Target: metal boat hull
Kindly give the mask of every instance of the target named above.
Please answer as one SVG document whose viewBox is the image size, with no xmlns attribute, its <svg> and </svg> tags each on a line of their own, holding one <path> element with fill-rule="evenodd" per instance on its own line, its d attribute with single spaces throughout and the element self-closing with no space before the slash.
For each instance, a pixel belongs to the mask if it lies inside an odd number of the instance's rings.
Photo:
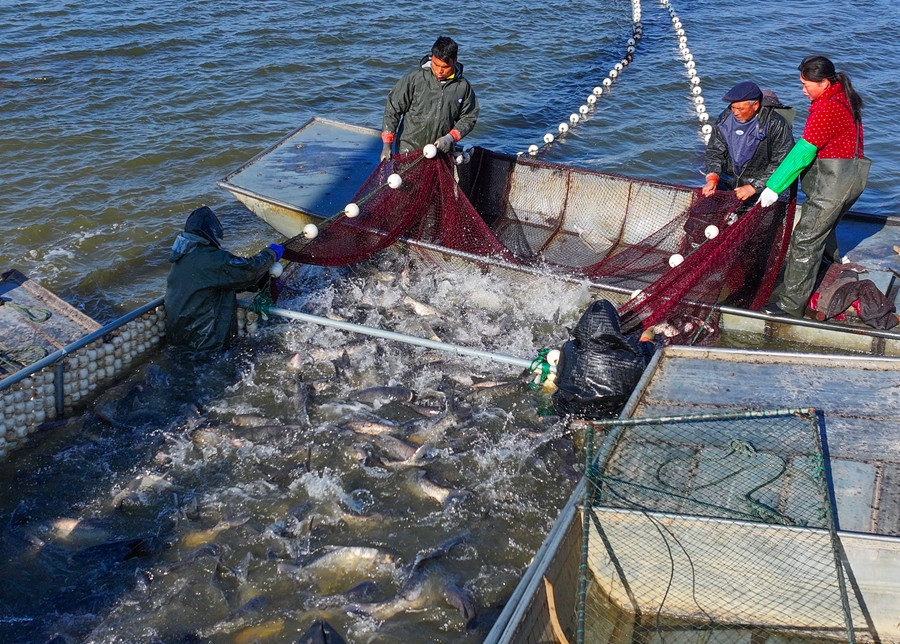
<svg viewBox="0 0 900 644">
<path fill-rule="evenodd" d="M 249 209 L 288 239 L 301 234 L 304 226 L 339 214 L 376 167 L 381 146 L 380 132 L 316 117 L 218 182 Z M 529 236 L 552 241 L 552 254 L 578 259 L 582 255 L 596 257 L 597 247 L 616 237 L 636 241 L 648 233 L 646 216 L 634 217 L 635 212 L 664 213 L 687 206 L 692 189 L 649 182 L 636 183 L 627 177 L 575 170 L 577 181 L 566 182 L 564 174 L 574 172 L 570 166 L 560 166 L 561 173 L 551 169 L 514 166 L 506 180 L 504 197 L 521 216 Z M 878 332 L 864 325 L 777 319 L 740 309 L 722 306 L 721 327 L 726 330 L 751 333 L 783 341 L 882 355 L 900 356 L 900 331 Z M 892 247 L 900 243 L 900 220 L 850 213 L 837 229 L 841 246 L 854 262 L 870 268 L 868 276 L 892 299 L 900 292 L 894 280 Z M 459 252 L 408 241 L 435 261 L 452 269 L 463 269 L 474 263 L 514 279 L 553 278 L 582 288 L 584 279 L 549 275 L 533 269 L 489 260 Z M 604 224 L 611 230 L 603 230 L 591 223 L 596 206 L 587 196 L 591 190 L 602 184 L 605 196 L 604 208 L 619 209 L 621 221 Z M 593 282 L 590 286 L 598 295 L 621 305 L 638 285 Z M 562 199 L 575 215 L 567 228 L 555 229 L 552 225 Z M 475 203 L 482 215 L 490 218 L 491 203 Z M 533 214 L 519 205 L 527 200 L 541 204 Z M 663 213 L 660 226 L 668 220 Z"/>
</svg>

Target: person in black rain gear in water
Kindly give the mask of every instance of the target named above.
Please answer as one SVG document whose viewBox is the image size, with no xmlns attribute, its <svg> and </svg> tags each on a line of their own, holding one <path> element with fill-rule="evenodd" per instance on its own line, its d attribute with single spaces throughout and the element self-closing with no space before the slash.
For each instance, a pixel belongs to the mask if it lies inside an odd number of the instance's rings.
<svg viewBox="0 0 900 644">
<path fill-rule="evenodd" d="M 283 247 L 274 243 L 252 257 L 246 258 L 236 256 L 220 247 L 224 232 L 220 222 L 212 210 L 205 206 L 193 211 L 187 219 L 184 230 L 175 240 L 169 260 L 172 264 L 167 280 L 165 299 L 167 339 L 170 345 L 196 351 L 213 351 L 227 347 L 237 332 L 237 292 L 259 290 L 261 280 L 283 253 Z"/>
</svg>

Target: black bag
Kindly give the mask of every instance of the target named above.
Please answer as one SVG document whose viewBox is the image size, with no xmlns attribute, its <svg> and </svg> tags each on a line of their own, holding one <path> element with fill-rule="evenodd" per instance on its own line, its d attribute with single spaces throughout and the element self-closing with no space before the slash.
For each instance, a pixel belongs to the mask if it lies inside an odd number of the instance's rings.
<svg viewBox="0 0 900 644">
<path fill-rule="evenodd" d="M 654 348 L 651 342 L 637 342 L 621 334 L 618 314 L 614 306 L 607 300 L 599 300 L 592 303 L 584 313 L 572 333 L 573 339 L 564 344 L 557 369 L 556 390 L 551 398 L 557 412 L 582 418 L 595 419 L 613 417 L 621 411 L 639 380 L 652 355 Z"/>
</svg>

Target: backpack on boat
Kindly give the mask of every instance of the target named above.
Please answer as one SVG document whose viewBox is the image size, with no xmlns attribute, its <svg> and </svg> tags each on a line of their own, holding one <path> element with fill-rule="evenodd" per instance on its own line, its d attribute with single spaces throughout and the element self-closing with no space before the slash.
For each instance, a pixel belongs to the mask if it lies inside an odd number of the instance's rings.
<svg viewBox="0 0 900 644">
<path fill-rule="evenodd" d="M 582 418 L 595 419 L 613 417 L 621 411 L 639 380 L 655 349 L 651 342 L 637 342 L 621 333 L 618 312 L 608 300 L 597 300 L 589 306 L 572 332 L 573 339 L 563 345 L 557 370 L 556 389 L 551 399 L 557 412 Z"/>
</svg>

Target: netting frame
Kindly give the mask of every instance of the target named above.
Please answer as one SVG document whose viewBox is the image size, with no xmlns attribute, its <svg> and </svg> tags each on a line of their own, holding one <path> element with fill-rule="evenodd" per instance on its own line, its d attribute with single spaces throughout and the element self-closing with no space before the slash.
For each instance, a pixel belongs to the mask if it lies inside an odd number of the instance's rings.
<svg viewBox="0 0 900 644">
<path fill-rule="evenodd" d="M 588 555 L 592 536 L 600 538 L 610 555 L 610 561 L 636 609 L 637 603 L 629 590 L 625 572 L 619 566 L 594 509 L 607 509 L 597 501 L 600 490 L 598 485 L 620 445 L 627 440 L 629 430 L 641 425 L 673 423 L 727 422 L 743 419 L 776 419 L 780 417 L 801 417 L 810 427 L 809 439 L 813 441 L 819 458 L 821 475 L 819 489 L 822 495 L 823 527 L 791 527 L 792 530 L 824 531 L 830 547 L 835 587 L 839 593 L 844 632 L 836 637 L 834 633 L 819 634 L 826 639 L 856 642 L 857 633 L 865 632 L 867 641 L 880 642 L 842 547 L 836 525 L 836 506 L 828 468 L 824 437 L 824 416 L 813 409 L 776 409 L 771 410 L 724 412 L 650 418 L 587 421 L 584 441 L 586 464 L 585 486 L 580 506 L 582 529 L 582 536 L 576 605 L 576 644 L 583 644 L 586 640 L 586 608 L 589 585 L 592 573 L 589 567 Z M 666 641 L 657 616 L 657 633 L 643 639 L 633 630 L 630 636 L 638 641 Z M 799 629 L 794 633 L 776 626 L 769 629 L 774 633 L 803 638 L 811 637 L 810 632 Z M 710 521 L 710 517 L 700 517 L 687 514 L 678 518 Z M 603 432 L 602 444 L 595 450 L 596 432 Z M 707 625 L 710 632 L 723 626 L 712 621 Z M 759 525 L 773 525 L 774 521 L 759 520 Z M 641 617 L 640 610 L 631 615 L 639 621 Z M 853 592 L 853 606 L 848 592 Z M 704 627 L 694 625 L 699 631 Z"/>
</svg>

